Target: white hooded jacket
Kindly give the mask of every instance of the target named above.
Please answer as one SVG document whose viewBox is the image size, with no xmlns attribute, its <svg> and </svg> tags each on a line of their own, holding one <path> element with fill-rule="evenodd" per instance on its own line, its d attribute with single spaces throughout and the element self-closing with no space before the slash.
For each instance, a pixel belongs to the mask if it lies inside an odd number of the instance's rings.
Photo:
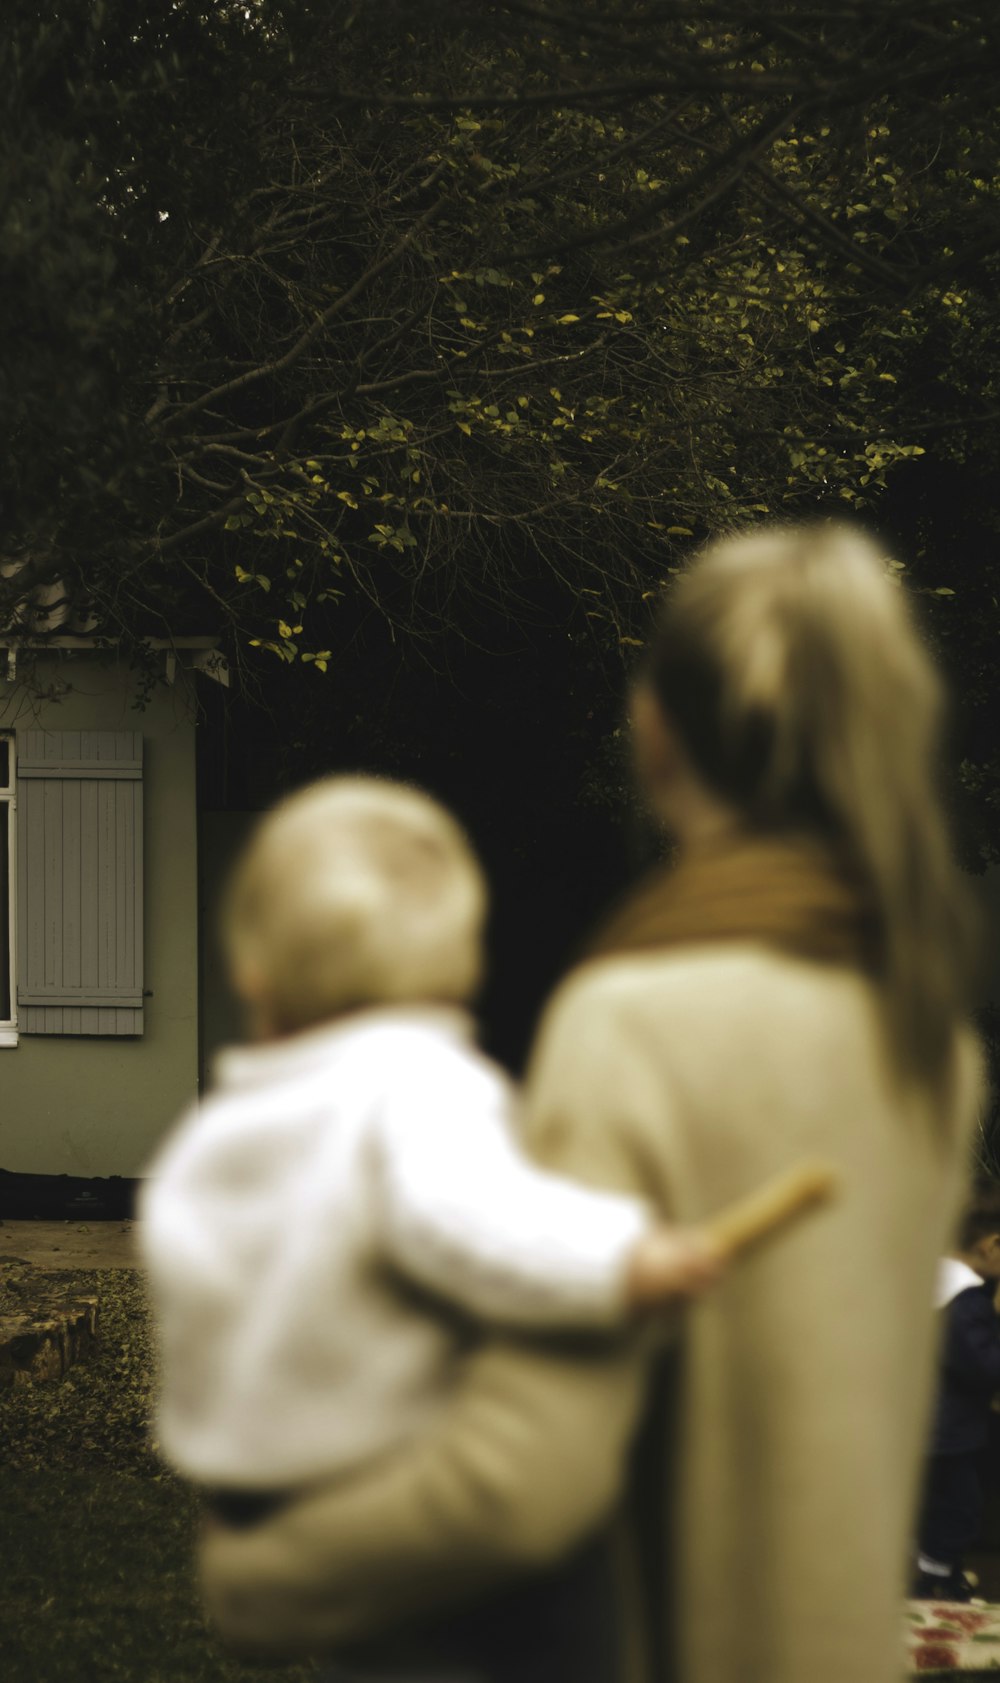
<svg viewBox="0 0 1000 1683">
<path fill-rule="evenodd" d="M 231 1050 L 219 1058 L 216 1089 L 205 1105 L 185 1117 L 152 1166 L 140 1210 L 140 1233 L 159 1328 L 162 1376 L 157 1422 L 159 1446 L 178 1470 L 205 1485 L 268 1489 L 301 1484 L 366 1462 L 422 1428 L 450 1394 L 469 1330 L 423 1292 L 491 1323 L 532 1327 L 613 1327 L 624 1318 L 626 1258 L 649 1221 L 639 1200 L 586 1190 L 538 1169 L 521 1156 L 511 1132 L 512 1091 L 504 1076 L 472 1045 L 472 1024 L 463 1012 L 448 1008 L 369 1010 L 282 1041 Z"/>
</svg>

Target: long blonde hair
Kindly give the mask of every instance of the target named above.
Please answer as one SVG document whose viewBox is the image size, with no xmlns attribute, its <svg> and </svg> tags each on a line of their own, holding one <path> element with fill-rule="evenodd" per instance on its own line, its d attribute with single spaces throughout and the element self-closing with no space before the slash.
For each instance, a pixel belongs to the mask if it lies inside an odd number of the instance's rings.
<svg viewBox="0 0 1000 1683">
<path fill-rule="evenodd" d="M 943 687 L 915 626 L 907 597 L 872 538 L 843 522 L 760 527 L 711 542 L 679 577 L 651 645 L 646 677 L 702 777 L 759 832 L 818 832 L 838 848 L 860 880 L 875 919 L 880 973 L 892 1042 L 901 1072 L 940 1087 L 949 1074 L 956 1023 L 971 1005 L 976 951 L 972 899 L 954 860 L 937 777 L 944 706 Z"/>
</svg>

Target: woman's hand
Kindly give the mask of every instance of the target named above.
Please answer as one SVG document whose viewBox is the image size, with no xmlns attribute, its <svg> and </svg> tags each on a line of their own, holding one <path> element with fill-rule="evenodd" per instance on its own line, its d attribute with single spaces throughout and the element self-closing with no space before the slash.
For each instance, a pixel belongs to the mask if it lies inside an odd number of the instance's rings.
<svg viewBox="0 0 1000 1683">
<path fill-rule="evenodd" d="M 653 1229 L 641 1239 L 632 1253 L 626 1283 L 628 1302 L 634 1311 L 653 1309 L 679 1298 L 692 1298 L 700 1295 L 718 1281 L 725 1267 L 722 1252 L 703 1231 L 695 1227 L 661 1226 Z"/>
</svg>

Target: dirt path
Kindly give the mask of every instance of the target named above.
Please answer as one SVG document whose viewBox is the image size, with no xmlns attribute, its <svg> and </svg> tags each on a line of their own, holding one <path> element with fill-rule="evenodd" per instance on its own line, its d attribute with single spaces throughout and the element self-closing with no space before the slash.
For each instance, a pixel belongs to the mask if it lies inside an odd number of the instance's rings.
<svg viewBox="0 0 1000 1683">
<path fill-rule="evenodd" d="M 135 1222 L 19 1221 L 4 1219 L 0 1224 L 0 1256 L 16 1257 L 42 1270 L 137 1268 L 141 1267 L 134 1236 Z"/>
</svg>

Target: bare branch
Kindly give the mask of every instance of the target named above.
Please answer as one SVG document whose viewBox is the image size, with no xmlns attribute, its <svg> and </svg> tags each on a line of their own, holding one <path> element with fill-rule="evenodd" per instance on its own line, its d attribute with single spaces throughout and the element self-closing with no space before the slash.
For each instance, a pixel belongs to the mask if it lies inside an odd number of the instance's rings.
<svg viewBox="0 0 1000 1683">
<path fill-rule="evenodd" d="M 169 424 L 173 425 L 190 414 L 206 409 L 209 405 L 293 366 L 325 328 L 357 298 L 373 280 L 399 261 L 418 236 L 442 210 L 447 200 L 442 196 L 410 227 L 385 256 L 372 263 L 351 287 L 334 300 L 298 338 L 286 353 L 214 388 L 199 399 L 179 407 L 169 418 Z"/>
</svg>

